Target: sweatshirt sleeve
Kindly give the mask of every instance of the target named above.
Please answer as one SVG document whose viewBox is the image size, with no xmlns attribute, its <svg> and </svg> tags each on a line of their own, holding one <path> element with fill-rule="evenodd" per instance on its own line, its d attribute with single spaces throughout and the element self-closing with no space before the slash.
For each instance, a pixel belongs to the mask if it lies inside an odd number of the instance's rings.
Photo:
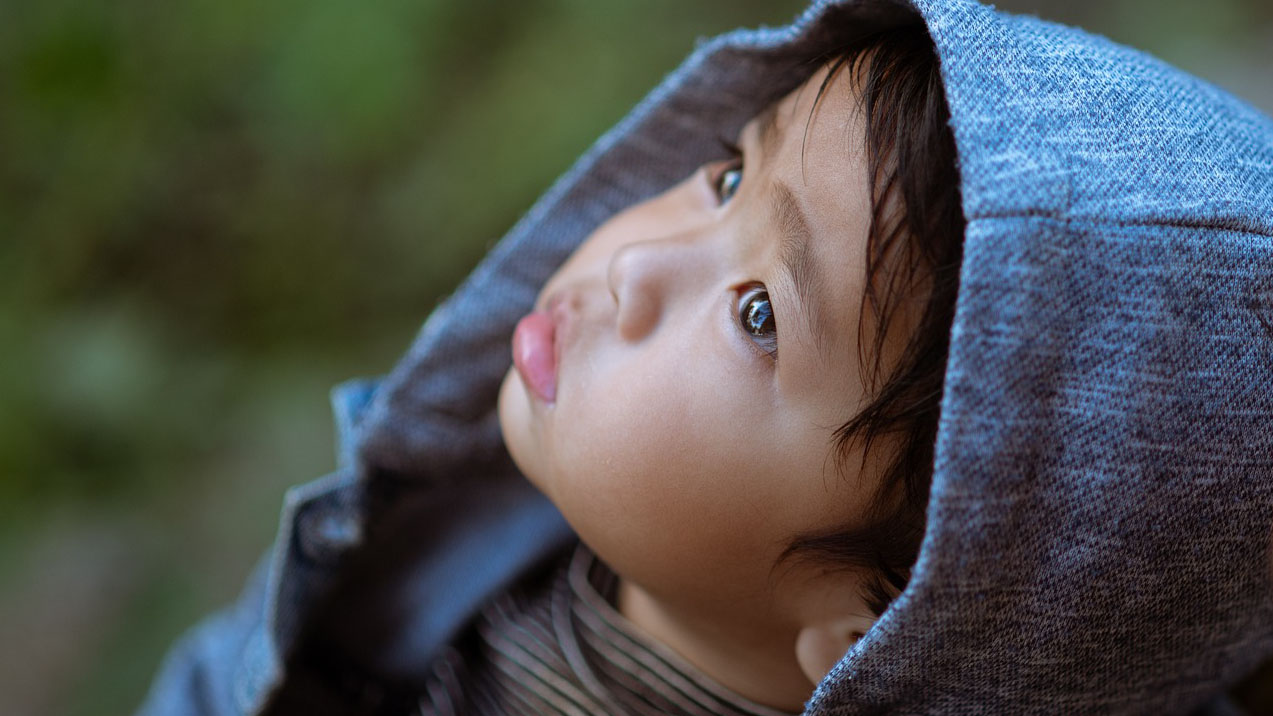
<svg viewBox="0 0 1273 716">
<path fill-rule="evenodd" d="M 236 603 L 210 616 L 187 632 L 168 653 L 139 711 L 137 716 L 226 716 L 253 713 L 246 682 L 252 678 L 252 665 L 260 662 L 262 654 L 257 653 L 264 638 L 268 563 L 268 555 L 257 566 Z"/>
<path fill-rule="evenodd" d="M 292 488 L 285 497 L 278 537 L 274 546 L 261 558 L 237 601 L 192 627 L 168 652 L 137 716 L 179 715 L 224 716 L 259 713 L 282 676 L 281 652 L 289 646 L 297 622 L 339 564 L 341 556 L 360 540 L 356 508 L 349 498 L 357 475 L 353 454 L 360 417 L 379 384 L 379 379 L 352 379 L 333 388 L 331 399 L 337 435 L 337 472 L 312 483 Z"/>
</svg>

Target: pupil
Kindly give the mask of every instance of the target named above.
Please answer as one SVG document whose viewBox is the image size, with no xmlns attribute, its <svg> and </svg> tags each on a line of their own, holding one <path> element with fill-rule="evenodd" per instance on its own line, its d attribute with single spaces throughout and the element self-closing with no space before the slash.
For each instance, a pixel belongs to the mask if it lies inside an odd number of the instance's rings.
<svg viewBox="0 0 1273 716">
<path fill-rule="evenodd" d="M 774 321 L 769 299 L 765 298 L 758 298 L 751 301 L 748 308 L 746 320 L 749 331 L 754 335 L 762 335 L 772 329 Z"/>
</svg>

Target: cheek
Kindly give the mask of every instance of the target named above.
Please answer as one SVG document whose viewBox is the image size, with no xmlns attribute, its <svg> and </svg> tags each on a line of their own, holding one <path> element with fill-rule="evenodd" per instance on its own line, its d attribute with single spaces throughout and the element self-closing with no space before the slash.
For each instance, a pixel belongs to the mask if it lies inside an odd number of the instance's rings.
<svg viewBox="0 0 1273 716">
<path fill-rule="evenodd" d="M 739 565 L 739 558 L 777 552 L 784 520 L 775 518 L 774 502 L 780 499 L 784 486 L 778 476 L 781 471 L 766 442 L 772 438 L 771 407 L 749 381 L 755 378 L 707 351 L 698 352 L 645 350 L 625 356 L 619 351 L 594 357 L 578 390 L 557 408 L 555 431 L 551 496 L 578 532 L 608 562 L 626 576 L 640 581 L 666 581 L 642 576 L 665 572 L 671 565 L 721 579 L 721 565 Z M 649 355 L 674 355 L 674 360 L 658 361 Z"/>
</svg>

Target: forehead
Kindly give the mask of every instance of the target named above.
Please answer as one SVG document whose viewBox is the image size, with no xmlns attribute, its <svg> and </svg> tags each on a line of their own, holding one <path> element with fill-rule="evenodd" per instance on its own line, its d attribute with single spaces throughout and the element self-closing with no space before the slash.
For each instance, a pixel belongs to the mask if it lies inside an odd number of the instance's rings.
<svg viewBox="0 0 1273 716">
<path fill-rule="evenodd" d="M 841 66 L 831 75 L 831 65 L 823 65 L 800 85 L 751 120 L 766 157 L 773 157 L 775 178 L 782 178 L 800 195 L 810 201 L 833 200 L 824 205 L 809 208 L 833 211 L 837 206 L 849 212 L 860 207 L 860 191 L 865 185 L 865 125 L 855 84 L 847 66 Z"/>
<path fill-rule="evenodd" d="M 787 136 L 796 130 L 805 141 L 845 140 L 854 139 L 855 149 L 861 149 L 864 137 L 859 95 L 847 64 L 825 63 L 794 89 L 762 110 L 752 121 L 765 147 L 780 146 Z M 839 133 L 839 137 L 831 136 L 832 132 Z"/>
</svg>

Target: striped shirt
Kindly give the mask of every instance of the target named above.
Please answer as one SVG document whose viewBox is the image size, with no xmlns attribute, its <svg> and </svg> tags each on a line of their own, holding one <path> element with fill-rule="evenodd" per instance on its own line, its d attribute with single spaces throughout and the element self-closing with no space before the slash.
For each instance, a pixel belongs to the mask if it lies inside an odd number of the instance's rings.
<svg viewBox="0 0 1273 716">
<path fill-rule="evenodd" d="M 581 545 L 540 576 L 517 584 L 482 610 L 467 638 L 448 648 L 434 663 L 419 703 L 421 716 L 448 716 L 464 714 L 647 716 L 653 714 L 685 716 L 786 716 L 783 712 L 751 702 L 714 682 L 678 655 L 643 634 L 612 607 L 619 580 L 590 550 Z"/>
</svg>

